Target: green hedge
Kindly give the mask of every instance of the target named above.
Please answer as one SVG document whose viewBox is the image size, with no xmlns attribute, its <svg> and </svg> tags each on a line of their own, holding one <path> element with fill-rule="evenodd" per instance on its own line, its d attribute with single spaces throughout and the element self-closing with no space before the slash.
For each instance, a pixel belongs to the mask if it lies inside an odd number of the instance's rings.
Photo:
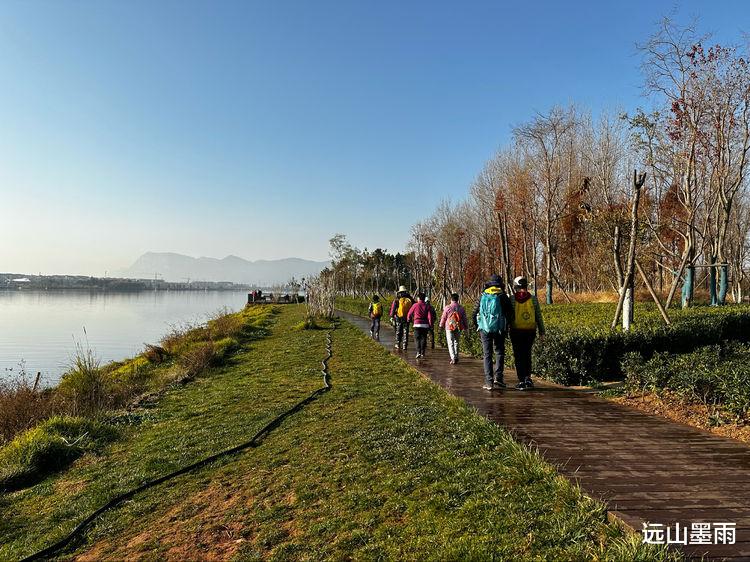
<svg viewBox="0 0 750 562">
<path fill-rule="evenodd" d="M 675 315 L 672 326 L 658 325 L 647 322 L 628 332 L 599 327 L 562 327 L 549 322 L 547 337 L 541 342 L 537 342 L 534 350 L 535 370 L 542 376 L 563 384 L 583 384 L 606 380 L 619 380 L 624 377 L 623 362 L 626 353 L 637 353 L 645 359 L 649 359 L 656 353 L 664 352 L 679 353 L 689 353 L 700 347 L 730 341 L 750 342 L 750 309 L 746 307 L 733 307 L 713 308 L 706 307 Z"/>
<path fill-rule="evenodd" d="M 655 353 L 648 361 L 636 353 L 626 355 L 623 364 L 626 375 L 626 386 L 630 392 L 640 392 L 644 391 L 659 393 L 665 390 L 675 393 L 686 401 L 702 403 L 706 405 L 719 407 L 736 421 L 745 419 L 750 411 L 750 346 L 734 342 L 725 344 L 706 346 L 689 353 L 679 354 L 664 352 Z"/>
<path fill-rule="evenodd" d="M 548 336 L 542 340 L 538 338 L 533 351 L 535 373 L 552 381 L 567 385 L 589 384 L 597 381 L 620 380 L 624 377 L 623 360 L 627 353 L 638 352 L 645 360 L 660 352 L 687 353 L 700 347 L 730 341 L 750 342 L 750 307 L 743 305 L 730 305 L 722 307 L 699 307 L 683 310 L 669 310 L 673 323 L 670 327 L 663 325 L 659 313 L 651 303 L 637 303 L 635 311 L 636 322 L 630 332 L 609 329 L 616 305 L 612 303 L 541 305 Z M 461 348 L 463 352 L 476 356 L 481 356 L 481 344 L 477 333 L 471 329 L 462 334 Z M 368 301 L 341 297 L 337 302 L 338 308 L 366 316 Z M 512 352 L 508 349 L 506 355 L 508 365 L 512 366 Z M 444 332 L 440 331 L 438 342 L 445 345 Z M 471 315 L 472 305 L 467 304 L 467 314 Z"/>
</svg>

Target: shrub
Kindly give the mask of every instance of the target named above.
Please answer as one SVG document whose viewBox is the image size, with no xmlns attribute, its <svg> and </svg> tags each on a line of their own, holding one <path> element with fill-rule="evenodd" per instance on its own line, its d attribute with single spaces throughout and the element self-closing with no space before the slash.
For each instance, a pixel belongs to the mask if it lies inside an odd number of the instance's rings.
<svg viewBox="0 0 750 562">
<path fill-rule="evenodd" d="M 113 440 L 118 435 L 114 428 L 98 421 L 77 417 L 53 417 L 34 428 L 21 433 L 12 441 L 0 449 L 0 490 L 10 491 L 35 483 L 43 477 L 66 466 L 87 451 L 98 451 L 104 444 Z"/>
<path fill-rule="evenodd" d="M 157 345 L 149 344 L 145 344 L 145 348 L 143 354 L 144 358 L 151 363 L 161 363 L 167 360 L 170 354 L 162 347 Z"/>
<path fill-rule="evenodd" d="M 52 415 L 55 409 L 54 395 L 52 391 L 39 389 L 37 383 L 31 383 L 27 376 L 23 372 L 13 379 L 0 381 L 0 444 L 11 439 L 19 432 L 29 428 Z"/>
<path fill-rule="evenodd" d="M 112 400 L 107 388 L 105 373 L 100 367 L 100 361 L 90 349 L 84 349 L 78 344 L 76 355 L 73 360 L 71 369 L 63 375 L 57 389 L 57 394 L 65 404 L 67 410 L 73 415 L 93 415 L 111 405 Z"/>
<path fill-rule="evenodd" d="M 181 354 L 178 359 L 178 365 L 180 370 L 181 380 L 185 381 L 193 378 L 213 364 L 216 358 L 216 350 L 213 342 L 209 341 L 196 343 L 192 345 Z"/>
<path fill-rule="evenodd" d="M 676 354 L 665 352 L 658 352 L 649 359 L 644 359 L 641 354 L 633 353 L 626 355 L 623 365 L 626 375 L 626 386 L 630 392 L 653 392 L 658 394 L 666 390 L 677 395 L 687 402 L 697 402 L 712 407 L 719 407 L 737 419 L 745 419 L 750 411 L 750 346 L 738 343 L 730 343 L 723 345 L 704 346 L 690 353 Z"/>
<path fill-rule="evenodd" d="M 309 315 L 302 321 L 294 326 L 294 330 L 324 330 L 331 329 L 333 325 L 332 321 L 327 318 L 313 315 Z"/>
</svg>

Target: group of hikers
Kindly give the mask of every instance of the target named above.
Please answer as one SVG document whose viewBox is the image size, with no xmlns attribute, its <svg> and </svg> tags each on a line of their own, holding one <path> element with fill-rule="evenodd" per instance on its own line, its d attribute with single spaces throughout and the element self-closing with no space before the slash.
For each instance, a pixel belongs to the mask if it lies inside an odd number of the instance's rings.
<svg viewBox="0 0 750 562">
<path fill-rule="evenodd" d="M 511 296 L 506 294 L 502 277 L 493 274 L 487 281 L 473 309 L 473 326 L 478 331 L 483 349 L 484 369 L 484 390 L 494 390 L 507 388 L 504 377 L 505 342 L 509 335 L 511 341 L 518 379 L 517 390 L 533 389 L 532 374 L 532 347 L 537 334 L 543 338 L 545 331 L 542 314 L 537 298 L 528 291 L 528 280 L 522 276 L 514 278 Z M 431 334 L 431 348 L 435 347 L 435 325 L 444 330 L 451 364 L 459 363 L 459 345 L 461 333 L 469 329 L 467 315 L 457 293 L 451 294 L 451 301 L 443 310 L 438 323 L 436 312 L 423 290 L 416 293 L 416 302 L 404 285 L 400 286 L 395 298 L 391 303 L 388 314 L 394 326 L 396 340 L 395 348 L 407 351 L 410 327 L 412 325 L 417 348 L 416 353 L 417 360 L 425 357 L 428 338 Z M 379 296 L 373 295 L 367 312 L 371 320 L 370 335 L 376 339 L 380 339 L 380 325 L 384 310 Z"/>
</svg>

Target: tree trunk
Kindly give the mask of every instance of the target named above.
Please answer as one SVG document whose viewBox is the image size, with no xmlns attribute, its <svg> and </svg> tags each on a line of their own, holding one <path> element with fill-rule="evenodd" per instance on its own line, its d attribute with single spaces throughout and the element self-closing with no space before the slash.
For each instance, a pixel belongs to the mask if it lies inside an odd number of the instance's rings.
<svg viewBox="0 0 750 562">
<path fill-rule="evenodd" d="M 638 219 L 638 210 L 642 188 L 645 181 L 646 174 L 642 172 L 639 176 L 634 170 L 633 185 L 634 190 L 631 206 L 631 234 L 624 281 L 620 289 L 620 293 L 614 319 L 611 326 L 613 330 L 617 324 L 626 300 L 628 301 L 627 309 L 623 317 L 623 329 L 627 331 L 630 327 L 632 320 L 632 315 L 634 300 L 634 279 L 635 259 Z"/>
<path fill-rule="evenodd" d="M 716 273 L 717 263 L 717 258 L 715 254 L 710 257 L 709 273 L 708 278 L 708 287 L 710 299 L 710 306 L 716 306 L 720 303 L 718 302 L 717 289 L 717 277 Z"/>
</svg>

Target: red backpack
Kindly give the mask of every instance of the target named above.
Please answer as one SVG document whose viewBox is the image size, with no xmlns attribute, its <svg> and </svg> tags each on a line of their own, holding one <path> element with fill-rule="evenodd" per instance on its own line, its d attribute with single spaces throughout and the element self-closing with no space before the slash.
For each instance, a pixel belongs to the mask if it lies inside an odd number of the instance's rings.
<svg viewBox="0 0 750 562">
<path fill-rule="evenodd" d="M 446 323 L 446 327 L 448 331 L 453 331 L 460 330 L 461 323 L 461 319 L 459 314 L 457 310 L 453 310 L 449 316 Z"/>
</svg>

